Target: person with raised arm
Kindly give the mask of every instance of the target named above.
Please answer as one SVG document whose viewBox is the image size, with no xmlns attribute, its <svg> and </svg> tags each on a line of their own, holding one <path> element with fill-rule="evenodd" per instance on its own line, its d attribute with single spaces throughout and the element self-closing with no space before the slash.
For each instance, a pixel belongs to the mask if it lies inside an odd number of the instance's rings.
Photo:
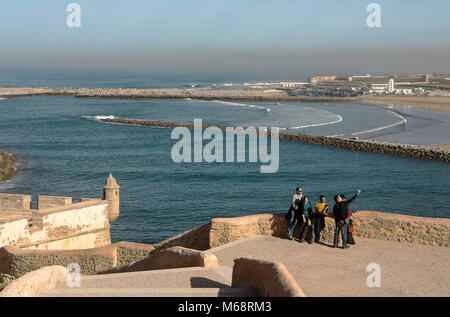
<svg viewBox="0 0 450 317">
<path fill-rule="evenodd" d="M 350 204 L 358 197 L 361 191 L 358 189 L 355 195 L 351 199 L 347 200 L 343 200 L 340 195 L 335 195 L 334 199 L 336 203 L 333 208 L 333 213 L 335 220 L 335 225 L 336 225 L 335 229 L 334 242 L 333 247 L 338 248 L 339 236 L 340 233 L 342 237 L 342 241 L 343 249 L 350 248 L 347 244 L 347 231 L 348 227 L 347 220 L 349 217 Z"/>
</svg>

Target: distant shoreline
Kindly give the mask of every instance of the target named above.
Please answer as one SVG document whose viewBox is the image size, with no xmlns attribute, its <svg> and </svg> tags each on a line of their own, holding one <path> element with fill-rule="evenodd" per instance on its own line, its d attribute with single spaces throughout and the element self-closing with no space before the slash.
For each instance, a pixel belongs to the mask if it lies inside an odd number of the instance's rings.
<svg viewBox="0 0 450 317">
<path fill-rule="evenodd" d="M 11 155 L 7 153 L 0 150 L 0 182 L 10 179 L 14 175 L 16 171 L 15 167 L 16 159 Z"/>
<path fill-rule="evenodd" d="M 264 101 L 269 102 L 286 101 L 284 102 L 348 103 L 363 102 L 385 104 L 406 105 L 426 110 L 450 113 L 450 97 L 400 96 L 372 96 L 350 97 L 322 97 L 290 96 L 286 90 L 282 89 L 246 89 L 224 90 L 209 89 L 205 90 L 169 88 L 149 89 L 125 88 L 76 88 L 64 87 L 60 88 L 40 87 L 0 87 L 0 98 L 9 98 L 43 96 L 65 96 L 81 98 L 129 99 L 171 99 L 180 100 L 184 99 L 209 100 L 248 101 Z M 450 144 L 435 145 L 434 148 L 449 150 Z"/>
<path fill-rule="evenodd" d="M 440 96 L 372 96 L 350 97 L 319 97 L 297 96 L 290 96 L 286 90 L 278 89 L 246 89 L 224 90 L 209 89 L 204 90 L 169 88 L 148 89 L 126 88 L 76 88 L 64 87 L 60 88 L 38 87 L 0 87 L 0 98 L 10 98 L 40 96 L 69 96 L 83 98 L 101 98 L 124 99 L 188 99 L 211 100 L 219 99 L 224 100 L 261 101 L 326 102 L 366 102 L 387 104 L 404 105 L 421 108 L 422 109 L 450 113 L 450 97 Z"/>
<path fill-rule="evenodd" d="M 373 96 L 369 97 L 363 97 L 360 101 L 367 102 L 387 104 L 405 105 L 427 110 L 450 113 L 450 97 L 440 96 L 427 97 L 425 96 Z"/>
</svg>

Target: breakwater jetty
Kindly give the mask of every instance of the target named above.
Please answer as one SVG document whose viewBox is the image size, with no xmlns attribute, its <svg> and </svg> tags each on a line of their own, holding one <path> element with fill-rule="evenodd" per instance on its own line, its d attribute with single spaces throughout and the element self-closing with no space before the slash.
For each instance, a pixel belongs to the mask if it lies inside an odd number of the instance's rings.
<svg viewBox="0 0 450 317">
<path fill-rule="evenodd" d="M 354 102 L 360 100 L 356 97 L 319 97 L 293 96 L 289 95 L 288 91 L 283 89 L 254 89 L 250 88 L 246 89 L 225 90 L 215 89 L 180 89 L 174 88 L 152 89 L 120 88 L 78 88 L 62 87 L 58 88 L 40 87 L 0 87 L 0 97 L 8 98 L 38 96 L 69 96 L 83 98 L 102 98 L 125 99 L 185 99 L 214 100 L 218 99 L 222 100 L 261 101 L 287 101 L 310 102 Z"/>
<path fill-rule="evenodd" d="M 306 134 L 297 134 L 280 133 L 279 138 L 305 143 L 316 144 L 338 148 L 360 151 L 379 153 L 419 159 L 425 159 L 441 161 L 450 163 L 450 151 L 445 149 L 439 149 L 427 146 L 423 146 L 407 144 L 393 143 L 365 140 L 348 139 L 332 137 L 308 135 Z M 182 127 L 193 128 L 194 124 L 175 123 L 171 122 L 129 119 L 119 118 L 104 118 L 99 121 L 112 123 L 136 125 L 152 127 L 158 127 L 169 128 Z M 224 130 L 227 128 L 219 126 L 218 128 Z M 211 127 L 208 125 L 203 125 L 203 128 Z M 270 132 L 267 134 L 270 136 Z"/>
<path fill-rule="evenodd" d="M 8 179 L 12 177 L 15 173 L 15 165 L 16 161 L 14 157 L 11 155 L 7 153 L 0 150 L 0 182 Z"/>
</svg>

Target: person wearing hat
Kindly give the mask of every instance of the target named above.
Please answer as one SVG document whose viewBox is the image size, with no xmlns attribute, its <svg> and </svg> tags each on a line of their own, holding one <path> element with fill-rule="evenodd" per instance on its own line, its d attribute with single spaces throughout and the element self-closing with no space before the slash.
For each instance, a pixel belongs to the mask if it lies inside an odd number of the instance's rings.
<svg viewBox="0 0 450 317">
<path fill-rule="evenodd" d="M 293 233 L 296 225 L 298 221 L 298 217 L 296 217 L 300 203 L 303 197 L 303 191 L 301 187 L 297 187 L 296 189 L 296 193 L 293 195 L 292 199 L 292 203 L 288 212 L 286 216 L 286 218 L 288 222 L 288 238 L 289 240 L 293 240 Z"/>
</svg>

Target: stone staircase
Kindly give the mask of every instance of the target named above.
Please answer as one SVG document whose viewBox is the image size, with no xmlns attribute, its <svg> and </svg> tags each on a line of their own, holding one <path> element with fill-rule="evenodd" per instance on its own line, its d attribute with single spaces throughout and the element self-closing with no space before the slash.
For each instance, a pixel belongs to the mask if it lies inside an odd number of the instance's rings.
<svg viewBox="0 0 450 317">
<path fill-rule="evenodd" d="M 40 294 L 43 297 L 223 297 L 250 297 L 257 296 L 252 290 L 246 289 L 231 288 L 232 267 L 227 266 L 220 266 L 212 269 L 197 267 L 133 272 L 96 275 L 81 275 L 80 287 L 75 287 L 69 288 L 65 280 L 58 281 L 54 289 L 49 289 Z"/>
</svg>

